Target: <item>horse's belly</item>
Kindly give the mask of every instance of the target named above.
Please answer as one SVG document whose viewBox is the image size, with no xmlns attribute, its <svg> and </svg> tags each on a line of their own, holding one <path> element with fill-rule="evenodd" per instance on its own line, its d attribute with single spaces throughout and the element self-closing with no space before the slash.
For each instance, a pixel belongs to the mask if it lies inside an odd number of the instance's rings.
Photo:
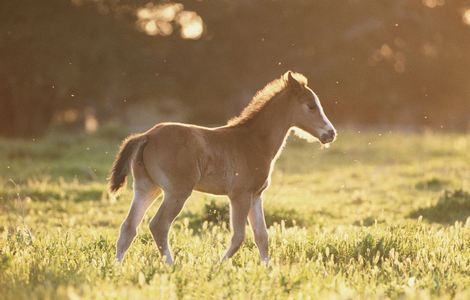
<svg viewBox="0 0 470 300">
<path fill-rule="evenodd" d="M 195 190 L 199 191 L 216 195 L 226 195 L 227 193 L 227 185 L 224 176 L 214 176 L 208 175 L 201 178 L 194 188 Z"/>
</svg>

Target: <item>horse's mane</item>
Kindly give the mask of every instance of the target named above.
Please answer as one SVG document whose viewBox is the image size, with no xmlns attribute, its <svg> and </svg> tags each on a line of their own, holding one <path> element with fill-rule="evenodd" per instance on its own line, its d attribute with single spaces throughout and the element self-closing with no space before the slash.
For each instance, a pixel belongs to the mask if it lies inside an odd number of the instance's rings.
<svg viewBox="0 0 470 300">
<path fill-rule="evenodd" d="M 262 89 L 257 92 L 250 102 L 242 111 L 240 115 L 231 119 L 227 123 L 227 125 L 232 126 L 245 124 L 249 121 L 273 99 L 278 94 L 282 91 L 286 89 L 289 84 L 288 76 L 289 72 L 299 84 L 303 85 L 307 85 L 307 78 L 303 75 L 299 73 L 295 73 L 289 71 L 279 78 L 274 80 L 270 82 Z"/>
</svg>

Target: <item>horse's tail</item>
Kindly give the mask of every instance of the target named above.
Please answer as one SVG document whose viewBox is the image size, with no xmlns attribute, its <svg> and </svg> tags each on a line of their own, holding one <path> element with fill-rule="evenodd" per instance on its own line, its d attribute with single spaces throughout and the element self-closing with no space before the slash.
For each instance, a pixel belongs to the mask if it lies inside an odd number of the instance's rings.
<svg viewBox="0 0 470 300">
<path fill-rule="evenodd" d="M 143 134 L 136 134 L 128 137 L 123 141 L 121 145 L 118 153 L 112 167 L 109 178 L 109 191 L 113 193 L 117 192 L 123 185 L 130 170 L 130 165 L 131 161 L 135 158 L 137 153 L 143 150 L 143 146 L 147 143 L 147 136 Z"/>
</svg>

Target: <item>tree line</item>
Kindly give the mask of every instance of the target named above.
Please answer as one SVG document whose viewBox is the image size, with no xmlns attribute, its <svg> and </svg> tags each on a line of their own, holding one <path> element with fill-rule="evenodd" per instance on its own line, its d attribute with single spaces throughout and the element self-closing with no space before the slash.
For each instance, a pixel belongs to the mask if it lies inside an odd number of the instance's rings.
<svg viewBox="0 0 470 300">
<path fill-rule="evenodd" d="M 86 0 L 17 0 L 0 2 L 0 136 L 28 136 L 42 134 L 65 111 L 75 110 L 80 114 L 91 107 L 100 120 L 119 119 L 125 110 L 136 103 L 145 103 L 152 106 L 162 105 L 162 99 L 173 99 L 191 112 L 187 121 L 202 123 L 219 123 L 238 113 L 256 91 L 289 69 L 304 73 L 310 79 L 310 85 L 320 96 L 331 119 L 337 123 L 365 126 L 427 126 L 450 129 L 466 129 L 469 125 L 470 101 L 470 38 L 470 5 L 465 1 L 404 0 L 388 1 L 361 0 L 277 1 L 174 1 Z"/>
</svg>

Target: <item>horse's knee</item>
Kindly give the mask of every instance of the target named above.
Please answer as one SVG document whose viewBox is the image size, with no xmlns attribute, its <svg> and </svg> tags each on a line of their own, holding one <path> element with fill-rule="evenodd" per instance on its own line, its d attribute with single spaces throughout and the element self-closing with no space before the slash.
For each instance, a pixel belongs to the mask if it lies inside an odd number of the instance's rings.
<svg viewBox="0 0 470 300">
<path fill-rule="evenodd" d="M 254 230 L 254 234 L 255 240 L 258 240 L 263 241 L 268 239 L 268 234 L 266 229 L 262 229 L 260 230 Z"/>
</svg>

